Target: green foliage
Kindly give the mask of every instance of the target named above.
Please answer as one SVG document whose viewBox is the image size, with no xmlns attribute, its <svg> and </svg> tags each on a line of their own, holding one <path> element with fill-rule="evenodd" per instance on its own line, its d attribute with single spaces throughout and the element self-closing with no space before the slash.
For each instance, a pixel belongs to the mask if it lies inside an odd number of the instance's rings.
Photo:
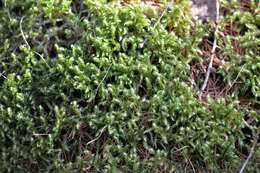
<svg viewBox="0 0 260 173">
<path fill-rule="evenodd" d="M 4 44 L 0 46 L 0 72 L 4 73 L 0 80 L 0 172 L 157 172 L 161 170 L 173 170 L 181 172 L 187 160 L 191 160 L 196 169 L 205 165 L 212 171 L 217 171 L 226 167 L 236 168 L 240 160 L 235 144 L 239 141 L 243 147 L 243 139 L 246 137 L 242 134 L 244 113 L 238 110 L 236 102 L 228 103 L 224 100 L 211 100 L 205 105 L 198 100 L 195 93 L 190 86 L 189 80 L 190 62 L 197 57 L 198 45 L 203 35 L 203 27 L 199 24 L 192 21 L 189 11 L 185 11 L 188 1 L 182 1 L 171 10 L 167 11 L 156 26 L 159 16 L 150 18 L 143 14 L 143 8 L 136 6 L 124 7 L 102 1 L 85 0 L 84 4 L 88 15 L 80 16 L 70 10 L 71 1 L 43 1 L 36 2 L 28 0 L 20 4 L 13 1 L 6 1 L 6 5 L 0 12 L 0 26 L 5 32 L 0 33 L 0 39 Z M 259 91 L 258 78 L 252 76 L 257 75 L 258 68 L 253 67 L 259 59 L 248 59 L 247 68 L 250 72 L 249 77 L 244 78 L 253 84 L 249 85 L 256 96 Z M 248 56 L 256 55 L 258 46 L 249 50 Z M 13 6 L 24 9 L 18 17 Z M 168 27 L 173 27 L 170 33 Z M 244 42 L 248 42 L 245 35 Z"/>
<path fill-rule="evenodd" d="M 226 23 L 230 23 L 234 25 L 232 32 L 241 34 L 239 35 L 227 35 L 225 44 L 224 54 L 228 57 L 230 62 L 225 69 L 225 76 L 228 82 L 231 83 L 233 82 L 237 76 L 239 82 L 243 83 L 243 85 L 239 86 L 239 92 L 236 92 L 244 96 L 246 92 L 250 91 L 254 97 L 256 97 L 259 102 L 260 90 L 260 82 L 259 78 L 260 72 L 260 44 L 259 19 L 260 15 L 257 13 L 246 12 L 248 11 L 243 12 L 236 10 L 233 14 L 224 19 Z M 253 9 L 251 10 L 257 9 L 256 3 L 252 2 L 251 5 Z M 236 46 L 233 46 L 235 42 Z"/>
</svg>

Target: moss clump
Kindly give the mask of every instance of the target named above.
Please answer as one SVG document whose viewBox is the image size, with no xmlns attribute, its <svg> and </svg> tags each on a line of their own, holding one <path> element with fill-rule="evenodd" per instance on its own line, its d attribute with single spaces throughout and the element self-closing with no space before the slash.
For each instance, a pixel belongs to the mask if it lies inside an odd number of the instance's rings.
<svg viewBox="0 0 260 173">
<path fill-rule="evenodd" d="M 38 2 L 27 0 L 22 3 L 7 0 L 0 12 L 0 27 L 4 32 L 0 32 L 0 40 L 4 43 L 0 47 L 0 69 L 3 74 L 0 81 L 0 172 L 7 172 L 118 172 L 135 172 L 182 171 L 187 164 L 195 169 L 224 170 L 235 170 L 241 159 L 237 151 L 246 146 L 242 140 L 246 137 L 242 132 L 244 125 L 243 120 L 245 113 L 239 110 L 236 103 L 223 100 L 209 100 L 206 105 L 197 99 L 195 91 L 190 87 L 189 76 L 191 62 L 198 58 L 197 52 L 205 30 L 202 25 L 193 21 L 187 9 L 188 1 L 181 1 L 172 9 L 167 10 L 159 22 L 157 16 L 150 18 L 145 15 L 142 8 L 137 6 L 122 7 L 105 1 L 60 1 L 42 0 Z M 82 12 L 77 12 L 74 8 L 80 8 Z M 185 16 L 182 21 L 179 16 Z M 259 119 L 255 114 L 255 120 Z"/>
</svg>

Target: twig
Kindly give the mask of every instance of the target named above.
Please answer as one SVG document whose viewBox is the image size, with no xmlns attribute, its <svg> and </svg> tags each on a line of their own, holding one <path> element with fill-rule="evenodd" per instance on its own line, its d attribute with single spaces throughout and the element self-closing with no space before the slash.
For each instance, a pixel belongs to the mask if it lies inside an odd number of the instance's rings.
<svg viewBox="0 0 260 173">
<path fill-rule="evenodd" d="M 260 133 L 260 126 L 257 130 L 257 132 L 254 138 L 253 144 L 250 150 L 250 152 L 246 160 L 240 170 L 239 173 L 243 173 L 249 161 L 252 157 L 255 151 L 255 148 L 258 142 Z"/>
<path fill-rule="evenodd" d="M 153 27 L 153 28 L 157 28 L 156 27 L 160 22 L 162 18 L 165 14 L 166 11 L 168 7 L 167 5 L 165 8 L 156 22 Z"/>
<path fill-rule="evenodd" d="M 162 18 L 165 14 L 166 11 L 169 6 L 168 4 L 164 9 L 160 16 L 154 25 L 153 28 L 156 28 L 157 26 L 160 22 Z M 143 42 L 139 44 L 139 48 L 141 48 L 142 49 L 147 41 L 148 41 L 148 38 L 145 38 Z"/>
<path fill-rule="evenodd" d="M 193 172 L 194 173 L 196 173 L 195 169 L 193 165 L 193 164 L 189 158 L 188 159 L 188 160 L 192 168 Z"/>
<path fill-rule="evenodd" d="M 212 67 L 215 54 L 215 53 L 217 46 L 217 38 L 218 30 L 219 14 L 219 10 L 220 6 L 219 4 L 219 0 L 216 0 L 216 24 L 214 34 L 214 39 L 213 46 L 211 52 L 210 62 L 208 66 L 205 79 L 203 85 L 202 85 L 199 97 L 199 99 L 201 99 L 203 92 L 207 86 L 208 82 Z"/>
<path fill-rule="evenodd" d="M 175 153 L 176 153 L 185 149 L 186 148 L 188 148 L 188 146 L 184 146 L 184 147 L 178 149 L 172 152 Z"/>
<path fill-rule="evenodd" d="M 26 39 L 25 35 L 22 28 L 22 23 L 25 16 L 23 16 L 20 21 L 20 29 L 22 36 L 23 39 L 26 44 L 26 46 L 29 48 L 27 49 L 31 49 L 31 48 L 29 44 Z"/>
<path fill-rule="evenodd" d="M 95 96 L 95 98 L 101 85 L 107 76 L 110 69 L 111 69 L 112 65 L 112 63 L 111 63 L 106 72 L 106 73 L 98 85 L 96 89 Z"/>
<path fill-rule="evenodd" d="M 34 133 L 33 136 L 47 136 L 51 134 L 46 134 Z"/>
<path fill-rule="evenodd" d="M 235 79 L 232 83 L 228 90 L 230 90 L 237 81 L 239 77 L 245 66 L 245 63 L 241 68 Z"/>
<path fill-rule="evenodd" d="M 106 128 L 108 126 L 104 126 L 101 130 L 97 137 L 94 139 L 90 141 L 86 144 L 86 146 L 89 145 L 99 139 Z"/>
<path fill-rule="evenodd" d="M 239 77 L 245 66 L 245 63 L 241 68 L 239 72 L 234 80 L 231 84 L 227 89 L 226 88 L 226 87 L 218 94 L 221 95 L 224 91 L 227 93 L 229 90 L 230 92 L 230 90 L 234 85 L 237 81 Z M 225 90 L 226 89 L 226 92 Z"/>
<path fill-rule="evenodd" d="M 4 76 L 5 71 L 4 71 L 0 73 L 0 77 L 4 77 L 2 78 L 7 79 L 5 75 Z"/>
<path fill-rule="evenodd" d="M 22 37 L 28 49 L 31 50 L 31 48 L 29 44 L 26 39 L 24 32 L 23 33 L 22 23 L 25 16 L 23 16 L 20 21 L 20 31 L 22 35 Z M 40 56 L 40 57 L 48 67 L 49 68 L 50 68 L 49 64 L 48 64 L 41 54 L 40 54 L 37 52 L 32 50 L 33 52 L 34 53 L 39 56 Z"/>
</svg>

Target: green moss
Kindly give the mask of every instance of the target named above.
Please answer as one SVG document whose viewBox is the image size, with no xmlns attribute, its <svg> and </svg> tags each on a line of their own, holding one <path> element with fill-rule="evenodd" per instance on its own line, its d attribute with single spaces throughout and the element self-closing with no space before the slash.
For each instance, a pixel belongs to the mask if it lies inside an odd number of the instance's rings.
<svg viewBox="0 0 260 173">
<path fill-rule="evenodd" d="M 202 39 L 205 29 L 202 25 L 193 21 L 190 14 L 182 9 L 187 9 L 187 1 L 182 1 L 171 10 L 167 11 L 157 25 L 158 17 L 150 18 L 144 15 L 142 7 L 121 7 L 115 4 L 84 0 L 84 6 L 86 13 L 82 16 L 71 11 L 70 6 L 71 1 L 41 1 L 37 4 L 29 0 L 17 5 L 14 1 L 7 1 L 6 5 L 0 12 L 0 27 L 6 31 L 0 33 L 0 40 L 4 43 L 0 47 L 0 69 L 4 76 L 0 80 L 0 172 L 142 172 L 155 172 L 161 170 L 173 170 L 182 172 L 189 159 L 196 169 L 204 167 L 213 171 L 229 169 L 236 169 L 241 161 L 236 143 L 240 142 L 242 148 L 246 145 L 242 142 L 245 137 L 242 131 L 245 125 L 243 120 L 245 113 L 239 110 L 236 102 L 228 102 L 224 100 L 210 100 L 206 105 L 197 99 L 196 93 L 189 82 L 190 64 L 194 59 L 198 59 L 198 45 Z M 249 86 L 257 98 L 258 88 L 257 68 L 253 66 L 258 63 L 258 59 L 249 58 L 257 53 L 257 47 L 253 47 L 248 50 L 249 62 L 246 66 L 250 73 L 246 79 L 250 82 Z M 16 5 L 23 10 L 21 15 L 11 8 Z M 241 40 L 247 43 L 245 35 Z M 168 32 L 171 26 L 175 30 Z M 24 35 L 29 47 L 22 36 Z M 258 120 L 258 113 L 254 118 Z"/>
</svg>

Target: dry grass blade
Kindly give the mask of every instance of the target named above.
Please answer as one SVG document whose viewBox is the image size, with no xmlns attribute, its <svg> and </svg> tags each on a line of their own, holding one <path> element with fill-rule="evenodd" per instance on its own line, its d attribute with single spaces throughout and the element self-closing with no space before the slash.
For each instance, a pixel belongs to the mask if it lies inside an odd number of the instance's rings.
<svg viewBox="0 0 260 173">
<path fill-rule="evenodd" d="M 240 170 L 239 173 L 244 173 L 244 171 L 249 162 L 253 155 L 255 151 L 256 146 L 258 142 L 260 133 L 260 126 L 257 130 L 257 133 L 255 135 L 252 147 L 251 146 L 250 152 L 246 160 Z"/>
<path fill-rule="evenodd" d="M 165 14 L 167 9 L 169 6 L 169 5 L 165 7 L 158 19 L 154 25 L 153 28 L 156 28 L 157 26 L 161 21 L 161 20 Z M 148 41 L 148 38 L 145 38 L 143 42 L 139 44 L 139 48 L 141 48 L 142 49 L 147 41 Z"/>
<path fill-rule="evenodd" d="M 5 71 L 4 70 L 1 74 L 0 72 L 0 77 L 2 77 L 6 79 L 6 76 L 4 75 Z"/>
<path fill-rule="evenodd" d="M 107 126 L 104 126 L 100 131 L 100 132 L 97 137 L 87 143 L 86 146 L 91 144 L 100 138 Z"/>
<path fill-rule="evenodd" d="M 220 1 L 216 0 L 216 23 L 214 35 L 214 39 L 213 46 L 211 52 L 210 62 L 208 66 L 205 79 L 203 85 L 202 85 L 199 97 L 200 101 L 202 96 L 204 90 L 206 89 L 208 82 L 212 67 L 215 54 L 215 53 L 217 46 L 217 38 L 218 30 L 219 14 L 219 9 L 220 7 L 219 2 Z"/>
<path fill-rule="evenodd" d="M 103 78 L 102 79 L 99 83 L 97 87 L 95 92 L 95 96 L 94 96 L 95 98 L 98 93 L 98 91 L 103 82 L 106 78 L 112 66 L 112 63 L 111 63 L 106 72 Z"/>
<path fill-rule="evenodd" d="M 23 16 L 20 21 L 19 28 L 20 26 L 20 31 L 22 35 L 22 37 L 28 49 L 31 50 L 31 48 L 29 44 L 26 39 L 24 32 L 23 33 L 22 23 L 25 16 Z M 51 67 L 49 65 L 43 57 L 42 55 L 35 51 L 32 52 L 34 53 L 40 57 L 48 67 L 49 68 Z"/>
</svg>

